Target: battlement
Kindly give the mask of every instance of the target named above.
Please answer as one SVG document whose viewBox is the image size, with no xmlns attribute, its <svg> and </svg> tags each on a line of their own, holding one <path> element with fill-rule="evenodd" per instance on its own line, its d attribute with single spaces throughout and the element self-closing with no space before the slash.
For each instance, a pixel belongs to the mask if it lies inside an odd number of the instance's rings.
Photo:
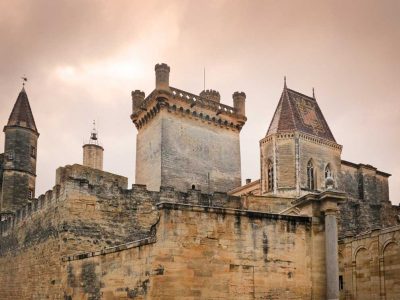
<svg viewBox="0 0 400 300">
<path fill-rule="evenodd" d="M 244 101 L 243 98 L 236 100 L 236 106 L 232 107 L 221 103 L 210 97 L 198 96 L 170 86 L 170 93 L 166 94 L 157 90 L 154 91 L 141 101 L 136 90 L 133 99 L 133 111 L 131 118 L 138 131 L 154 118 L 161 110 L 165 109 L 169 112 L 175 112 L 180 113 L 184 116 L 189 116 L 195 119 L 226 128 L 240 131 L 247 119 L 244 115 L 244 102 L 241 103 L 237 101 Z"/>
<path fill-rule="evenodd" d="M 5 213 L 1 214 L 0 225 L 0 232 L 2 237 L 8 236 L 20 227 L 30 228 L 30 223 L 38 213 L 51 209 L 57 209 L 61 215 L 70 213 L 67 202 L 72 201 L 77 202 L 81 198 L 83 199 L 89 195 L 94 196 L 97 201 L 108 201 L 110 205 L 119 210 L 127 209 L 121 206 L 125 201 L 129 201 L 140 212 L 153 208 L 158 203 L 169 203 L 198 205 L 212 207 L 223 207 L 227 208 L 240 209 L 242 205 L 239 197 L 231 196 L 226 193 L 214 192 L 212 195 L 203 193 L 199 190 L 191 189 L 186 192 L 177 191 L 172 187 L 161 187 L 159 192 L 156 192 L 147 190 L 146 185 L 133 184 L 131 189 L 127 189 L 127 178 L 122 176 L 110 173 L 76 164 L 58 168 L 56 172 L 56 184 L 53 189 L 48 191 L 24 207 L 14 213 Z M 81 214 L 79 218 L 81 222 L 85 223 L 85 214 Z M 95 202 L 92 209 L 96 210 L 100 209 Z M 74 207 L 79 204 L 70 204 Z"/>
<path fill-rule="evenodd" d="M 145 98 L 145 94 L 139 90 L 132 91 L 132 113 L 131 118 L 133 122 L 138 130 L 144 126 L 162 110 L 165 108 L 169 111 L 177 110 L 194 118 L 230 128 L 233 128 L 240 131 L 247 119 L 245 116 L 245 101 L 246 95 L 242 92 L 235 92 L 233 95 L 233 107 L 220 103 L 221 98 L 219 92 L 214 90 L 203 90 L 199 96 L 170 86 L 169 83 L 169 77 L 170 67 L 165 64 L 158 64 L 155 66 L 156 78 L 156 89 Z"/>
<path fill-rule="evenodd" d="M 47 209 L 52 206 L 56 205 L 60 198 L 60 196 L 63 192 L 61 185 L 55 185 L 52 190 L 48 190 L 46 193 L 41 195 L 37 198 L 30 200 L 32 201 L 14 213 L 0 213 L 0 236 L 6 235 L 15 228 L 21 225 L 26 225 L 34 214 Z"/>
</svg>

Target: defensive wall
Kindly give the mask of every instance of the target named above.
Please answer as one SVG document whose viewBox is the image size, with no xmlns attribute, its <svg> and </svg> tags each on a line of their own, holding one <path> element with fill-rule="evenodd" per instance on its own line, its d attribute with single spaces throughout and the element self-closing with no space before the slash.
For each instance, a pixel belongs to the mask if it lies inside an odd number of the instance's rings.
<svg viewBox="0 0 400 300">
<path fill-rule="evenodd" d="M 5 272 L 0 272 L 0 299 L 177 299 L 181 298 L 204 299 L 275 299 L 285 295 L 287 299 L 323 298 L 325 294 L 325 272 L 324 223 L 322 218 L 314 217 L 281 215 L 269 212 L 282 207 L 282 203 L 274 207 L 271 200 L 264 212 L 260 198 L 256 197 L 240 198 L 217 192 L 209 195 L 193 189 L 185 193 L 163 186 L 159 192 L 148 191 L 144 185 L 133 185 L 131 189 L 127 189 L 127 181 L 124 177 L 78 165 L 73 165 L 57 169 L 56 187 L 13 215 L 2 215 L 0 247 L 0 266 Z"/>
</svg>

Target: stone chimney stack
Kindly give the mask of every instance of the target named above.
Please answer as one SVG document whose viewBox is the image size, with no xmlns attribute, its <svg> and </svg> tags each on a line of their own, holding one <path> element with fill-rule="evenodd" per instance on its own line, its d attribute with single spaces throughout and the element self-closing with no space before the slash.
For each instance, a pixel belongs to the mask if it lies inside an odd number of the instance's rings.
<svg viewBox="0 0 400 300">
<path fill-rule="evenodd" d="M 246 94 L 243 92 L 235 92 L 233 95 L 233 101 L 234 107 L 237 111 L 238 114 L 241 115 L 245 116 L 245 104 Z"/>
<path fill-rule="evenodd" d="M 158 90 L 162 90 L 169 91 L 169 78 L 170 68 L 167 64 L 163 63 L 159 64 L 156 64 L 155 66 L 156 80 L 156 89 Z"/>
<path fill-rule="evenodd" d="M 139 90 L 134 90 L 136 91 L 132 91 L 131 96 L 132 94 L 132 113 L 139 111 L 141 105 L 145 98 L 145 94 L 144 92 Z"/>
<path fill-rule="evenodd" d="M 215 102 L 220 103 L 220 95 L 218 91 L 212 90 L 203 90 L 200 94 L 200 96 L 207 99 Z"/>
</svg>

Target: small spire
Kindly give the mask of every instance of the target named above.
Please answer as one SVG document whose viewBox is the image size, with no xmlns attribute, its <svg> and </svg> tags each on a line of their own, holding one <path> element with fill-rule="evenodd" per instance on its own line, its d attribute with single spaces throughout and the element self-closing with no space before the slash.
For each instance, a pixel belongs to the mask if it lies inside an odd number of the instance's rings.
<svg viewBox="0 0 400 300">
<path fill-rule="evenodd" d="M 95 144 L 98 145 L 98 140 L 96 127 L 95 120 L 93 120 L 93 128 L 91 132 L 90 141 L 89 143 L 91 144 Z"/>
<path fill-rule="evenodd" d="M 285 90 L 287 87 L 286 80 L 286 76 L 284 76 L 284 86 Z"/>
<path fill-rule="evenodd" d="M 312 90 L 312 94 L 314 99 L 315 99 L 315 91 L 313 86 Z"/>
</svg>

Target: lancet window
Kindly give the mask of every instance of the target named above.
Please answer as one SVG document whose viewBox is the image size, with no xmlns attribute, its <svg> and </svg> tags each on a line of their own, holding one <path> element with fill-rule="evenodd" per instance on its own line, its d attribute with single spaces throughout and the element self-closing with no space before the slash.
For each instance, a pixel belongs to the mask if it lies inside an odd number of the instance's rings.
<svg viewBox="0 0 400 300">
<path fill-rule="evenodd" d="M 325 179 L 330 178 L 332 178 L 332 173 L 329 163 L 325 168 L 325 174 L 324 172 L 325 176 Z"/>
<path fill-rule="evenodd" d="M 311 190 L 314 190 L 314 169 L 312 160 L 309 160 L 308 164 L 307 165 L 307 188 Z"/>
</svg>

